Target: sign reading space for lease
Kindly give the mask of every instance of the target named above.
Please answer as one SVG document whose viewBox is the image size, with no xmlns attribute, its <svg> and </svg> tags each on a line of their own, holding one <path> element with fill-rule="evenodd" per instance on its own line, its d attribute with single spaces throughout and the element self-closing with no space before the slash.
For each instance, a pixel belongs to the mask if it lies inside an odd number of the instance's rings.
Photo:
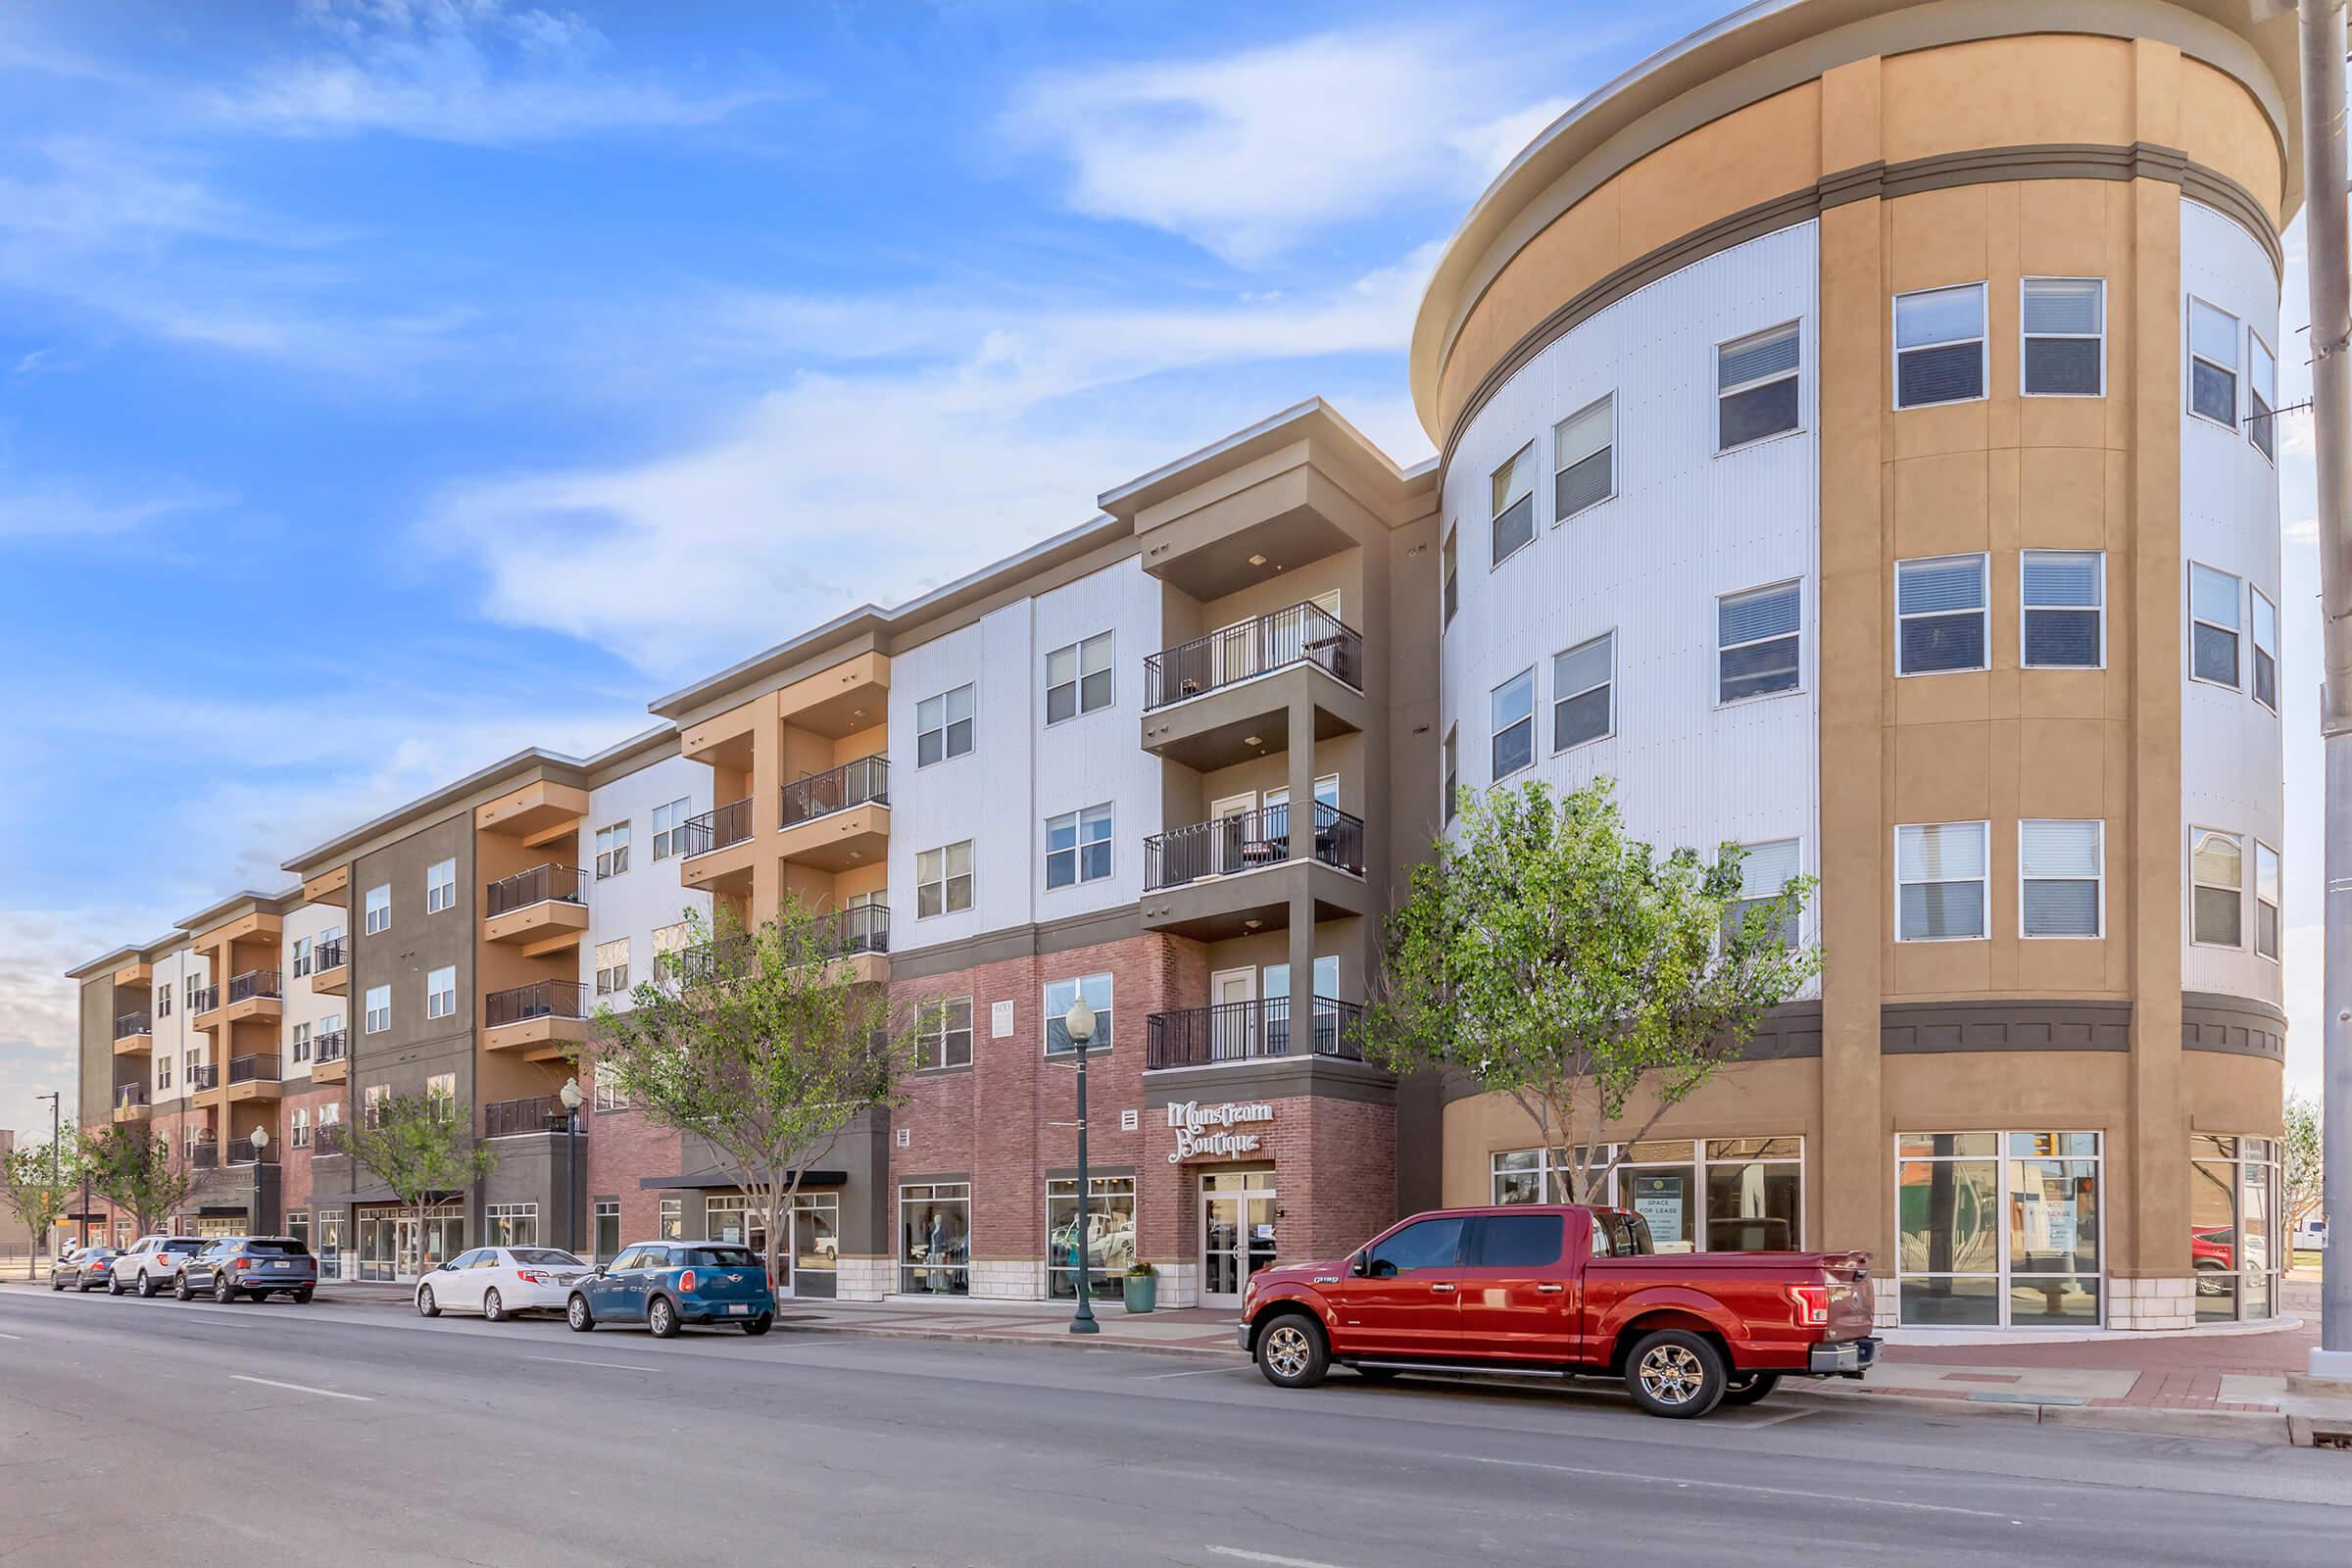
<svg viewBox="0 0 2352 1568">
<path fill-rule="evenodd" d="M 1167 1124 L 1176 1134 L 1176 1147 L 1167 1158 L 1170 1164 L 1200 1157 L 1232 1158 L 1258 1152 L 1263 1142 L 1260 1133 L 1248 1129 L 1274 1121 L 1273 1106 L 1264 1102 L 1226 1102 L 1206 1104 L 1195 1102 L 1171 1102 L 1167 1107 Z"/>
</svg>

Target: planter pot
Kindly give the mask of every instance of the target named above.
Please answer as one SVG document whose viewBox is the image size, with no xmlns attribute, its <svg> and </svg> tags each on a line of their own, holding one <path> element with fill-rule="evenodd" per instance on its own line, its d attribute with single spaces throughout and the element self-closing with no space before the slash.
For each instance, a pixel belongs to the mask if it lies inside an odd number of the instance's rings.
<svg viewBox="0 0 2352 1568">
<path fill-rule="evenodd" d="M 1130 1313 L 1148 1313 L 1155 1309 L 1157 1276 L 1129 1276 L 1121 1278 L 1125 1309 Z"/>
</svg>

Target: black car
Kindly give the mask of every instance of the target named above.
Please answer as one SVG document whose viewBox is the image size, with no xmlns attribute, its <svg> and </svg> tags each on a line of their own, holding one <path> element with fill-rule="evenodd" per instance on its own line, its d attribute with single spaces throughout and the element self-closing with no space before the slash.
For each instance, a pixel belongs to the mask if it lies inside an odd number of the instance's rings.
<svg viewBox="0 0 2352 1568">
<path fill-rule="evenodd" d="M 215 1239 L 187 1260 L 174 1279 L 173 1294 L 182 1302 L 199 1294 L 209 1294 L 218 1303 L 230 1303 L 242 1293 L 260 1300 L 272 1294 L 286 1294 L 299 1303 L 311 1301 L 318 1277 L 317 1262 L 302 1240 L 288 1237 L 246 1236 Z"/>
<path fill-rule="evenodd" d="M 120 1254 L 116 1249 L 102 1246 L 90 1246 L 53 1259 L 50 1275 L 52 1290 L 61 1292 L 69 1288 L 84 1293 L 108 1281 L 113 1260 Z"/>
</svg>

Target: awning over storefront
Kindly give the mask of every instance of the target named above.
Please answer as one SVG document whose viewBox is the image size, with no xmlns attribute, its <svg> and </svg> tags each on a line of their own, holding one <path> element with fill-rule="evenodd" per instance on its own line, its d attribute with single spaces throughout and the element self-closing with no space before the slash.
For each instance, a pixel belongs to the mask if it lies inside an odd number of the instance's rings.
<svg viewBox="0 0 2352 1568">
<path fill-rule="evenodd" d="M 242 1217 L 251 1211 L 248 1204 L 228 1204 L 209 1203 L 198 1206 L 196 1213 L 201 1217 Z"/>
<path fill-rule="evenodd" d="M 674 1176 L 657 1176 L 640 1178 L 640 1190 L 675 1191 L 679 1190 L 734 1192 L 742 1189 L 743 1183 L 738 1173 L 713 1169 Z M 848 1172 L 840 1170 L 808 1170 L 802 1177 L 802 1187 L 844 1187 L 850 1181 Z"/>
</svg>

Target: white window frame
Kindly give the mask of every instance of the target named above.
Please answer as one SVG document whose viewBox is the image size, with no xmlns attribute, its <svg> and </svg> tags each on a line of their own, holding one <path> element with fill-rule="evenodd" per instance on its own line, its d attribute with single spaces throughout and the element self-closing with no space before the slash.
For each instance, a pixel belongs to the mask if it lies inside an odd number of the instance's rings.
<svg viewBox="0 0 2352 1568">
<path fill-rule="evenodd" d="M 1615 1145 L 1600 1145 L 1601 1164 L 1611 1167 L 1594 1192 L 1578 1200 L 1604 1206 L 1631 1207 L 1621 1177 L 1669 1169 L 1691 1172 L 1696 1195 L 1695 1233 L 1688 1251 L 1731 1258 L 1749 1254 L 1707 1247 L 1709 1221 L 1706 1199 L 1711 1165 L 1775 1166 L 1793 1171 L 1797 1179 L 1798 1214 L 1792 1245 L 1801 1248 L 1813 1199 L 1803 1135 L 1787 1133 L 1654 1139 L 1645 1142 L 1690 1144 L 1690 1158 L 1634 1162 L 1629 1151 Z M 1566 1150 L 1519 1148 L 1490 1150 L 1488 1205 L 1507 1209 L 1523 1206 L 1516 1200 L 1503 1200 L 1500 1184 L 1506 1175 L 1533 1175 L 1537 1184 L 1536 1204 L 1552 1204 L 1555 1182 L 1563 1192 L 1572 1184 L 1573 1166 Z M 1748 1155 L 1712 1152 L 1712 1146 L 1749 1143 L 1796 1145 L 1794 1152 Z M 1531 1167 L 1505 1172 L 1502 1161 L 1532 1155 Z"/>
<path fill-rule="evenodd" d="M 659 805 L 652 808 L 651 823 L 653 833 L 652 858 L 656 862 L 681 855 L 679 831 L 692 814 L 691 796 Z"/>
<path fill-rule="evenodd" d="M 2018 654 L 2020 669 L 2080 670 L 2105 670 L 2108 661 L 2107 554 L 2102 550 L 2027 549 L 2019 552 L 2019 594 Z M 2046 664 L 2032 661 L 2027 640 L 2028 614 L 2034 612 L 2094 612 L 2098 623 L 2098 653 L 2093 665 Z M 2098 596 L 2095 606 L 2034 604 L 2028 596 L 2026 564 L 2032 558 L 2043 556 L 2089 556 L 2097 562 Z"/>
<path fill-rule="evenodd" d="M 1490 688 L 1489 733 L 1490 737 L 1490 785 L 1531 769 L 1543 754 L 1537 743 L 1536 722 L 1541 706 L 1536 667 L 1531 665 Z M 1497 771 L 1497 743 L 1502 733 L 1523 723 L 1528 726 L 1527 762 L 1506 771 Z M 1523 718 L 1515 719 L 1498 730 L 1495 726 L 1496 703 L 1502 692 L 1524 679 L 1528 687 L 1528 710 Z"/>
<path fill-rule="evenodd" d="M 297 937 L 289 941 L 289 978 L 307 977 L 313 973 L 313 938 Z"/>
<path fill-rule="evenodd" d="M 429 1020 L 454 1016 L 456 1011 L 456 965 L 446 965 L 429 971 L 425 977 L 426 1007 L 425 1014 Z"/>
<path fill-rule="evenodd" d="M 1992 643 L 1989 618 L 1990 598 L 1989 554 L 1984 552 L 1962 552 L 1938 556 L 1901 559 L 1895 563 L 1894 585 L 1895 629 L 1894 648 L 1897 679 L 1928 678 L 1958 673 L 1984 672 L 1991 668 Z M 1906 620 L 1948 617 L 1970 612 L 1965 610 L 1931 610 L 1906 612 L 1901 610 L 1904 567 L 1970 560 L 1977 562 L 1982 589 L 1975 612 L 1984 621 L 1983 658 L 1979 665 L 1918 670 L 1906 670 L 1903 625 Z"/>
<path fill-rule="evenodd" d="M 365 934 L 374 935 L 391 928 L 391 889 L 388 883 L 365 890 L 364 899 Z"/>
<path fill-rule="evenodd" d="M 1555 527 L 1572 518 L 1616 499 L 1620 492 L 1617 457 L 1618 439 L 1618 415 L 1614 389 L 1592 400 L 1553 424 L 1551 435 L 1554 487 L 1554 514 L 1550 524 Z M 1598 456 L 1607 458 L 1608 485 L 1604 493 L 1572 509 L 1561 510 L 1559 484 L 1570 468 Z M 1607 438 L 1601 446 L 1571 462 L 1563 462 L 1561 452 L 1562 433 L 1573 424 L 1604 407 L 1607 415 Z"/>
<path fill-rule="evenodd" d="M 2017 849 L 2018 883 L 2017 931 L 2021 941 L 2097 941 L 2105 939 L 2105 855 L 2103 818 L 2021 818 L 2018 824 Z M 2094 877 L 2094 929 L 2088 933 L 2033 933 L 2028 930 L 2026 911 L 2026 892 L 2029 881 L 2080 882 L 2082 878 L 2076 876 L 2029 875 L 2026 869 L 2026 835 L 2029 827 L 2037 823 L 2087 824 L 2094 827 L 2094 848 L 2097 868 Z"/>
<path fill-rule="evenodd" d="M 1045 660 L 1045 724 L 1050 727 L 1115 707 L 1116 697 L 1114 632 L 1107 630 L 1050 651 Z M 1071 688 L 1072 711 L 1058 718 L 1052 716 L 1053 694 L 1066 686 Z M 1067 655 L 1071 662 L 1071 679 L 1056 683 L 1053 678 L 1054 661 Z M 1093 676 L 1104 677 L 1103 692 L 1099 701 L 1088 702 L 1088 691 Z M 1102 662 L 1098 668 L 1088 668 L 1089 651 L 1100 648 Z"/>
<path fill-rule="evenodd" d="M 1803 593 L 1804 579 L 1797 577 L 1716 595 L 1717 641 L 1715 665 L 1716 710 L 1799 695 L 1805 690 L 1803 650 L 1806 605 Z M 1795 681 L 1788 687 L 1730 698 L 1723 696 L 1724 682 L 1722 662 L 1724 654 L 1784 640 L 1793 640 L 1797 647 Z M 1797 625 L 1795 631 L 1732 643 L 1722 641 L 1722 611 L 1727 602 L 1775 593 L 1793 589 L 1797 598 Z"/>
<path fill-rule="evenodd" d="M 1618 673 L 1615 642 L 1616 632 L 1614 628 L 1551 655 L 1552 673 L 1550 756 L 1559 756 L 1615 738 L 1617 710 L 1615 699 Z M 1563 703 L 1606 687 L 1607 693 L 1607 724 L 1600 734 L 1562 746 L 1559 734 L 1560 710 Z M 1608 669 L 1604 680 L 1565 693 L 1558 689 L 1558 674 L 1561 661 L 1604 642 L 1608 645 Z"/>
<path fill-rule="evenodd" d="M 452 856 L 427 867 L 426 878 L 426 910 L 428 914 L 455 907 L 456 858 Z"/>
<path fill-rule="evenodd" d="M 2185 596 L 2188 624 L 2186 665 L 2189 681 L 2234 692 L 2242 692 L 2247 688 L 2250 661 L 2246 656 L 2247 630 L 2244 620 L 2251 608 L 2242 591 L 2246 581 L 2238 574 L 2192 560 L 2187 563 Z M 2196 628 L 2201 625 L 2229 634 L 2233 642 L 2235 678 L 2228 683 L 2198 674 L 2195 646 Z M 2231 586 L 2230 596 L 2234 613 L 2240 616 L 2239 623 L 2228 626 L 2199 615 L 2196 606 L 2196 578 L 2200 571 L 2228 580 Z"/>
<path fill-rule="evenodd" d="M 1531 438 L 1489 473 L 1488 482 L 1490 506 L 1490 570 L 1495 569 L 1534 544 L 1542 530 L 1537 504 L 1540 469 L 1535 441 Z M 1522 500 L 1528 507 L 1528 530 L 1526 540 L 1506 553 L 1496 554 L 1501 520 L 1518 507 Z M 1526 488 L 1498 498 L 1494 493 L 1506 474 L 1517 467 L 1524 458 L 1528 471 Z"/>
<path fill-rule="evenodd" d="M 915 709 L 916 768 L 939 765 L 976 751 L 977 733 L 977 682 L 966 683 L 919 700 Z M 927 761 L 921 757 L 923 736 L 934 733 L 940 736 L 940 757 Z M 969 712 L 960 720 L 949 714 L 950 701 L 960 694 L 968 694 Z M 962 750 L 951 750 L 954 727 L 959 722 L 967 725 L 966 744 Z M 938 720 L 934 726 L 926 716 L 925 710 L 934 710 Z"/>
<path fill-rule="evenodd" d="M 2182 322 L 2182 344 L 2186 358 L 2183 387 L 2185 412 L 2191 416 L 2216 427 L 2230 430 L 2233 436 L 2239 433 L 2243 420 L 2243 367 L 2237 363 L 2226 366 L 2197 351 L 2194 345 L 2196 313 L 2199 305 L 2229 319 L 2234 358 L 2242 358 L 2242 320 L 2235 314 L 2190 293 L 2186 298 Z M 2195 367 L 2200 361 L 2229 375 L 2231 383 L 2231 420 L 2226 423 L 2200 412 L 2195 405 Z"/>
<path fill-rule="evenodd" d="M 1722 457 L 1805 431 L 1802 380 L 1804 370 L 1802 318 L 1793 318 L 1714 344 L 1717 388 L 1714 397 L 1716 417 L 1714 423 L 1717 444 L 1714 455 Z M 1724 400 L 1773 385 L 1784 379 L 1796 380 L 1796 422 L 1785 429 L 1772 431 L 1728 447 L 1721 444 L 1722 411 Z M 1794 333 L 1798 361 L 1793 368 L 1728 386 L 1722 384 L 1721 373 L 1725 350 L 1740 348 L 1786 331 Z"/>
<path fill-rule="evenodd" d="M 1889 320 L 1889 366 L 1892 408 L 1897 412 L 1963 405 L 1989 399 L 1989 312 L 1986 282 L 1981 281 L 1908 290 L 1892 294 Z M 1979 349 L 1979 392 L 1972 397 L 1941 399 L 1917 405 L 1902 402 L 1901 363 L 1903 356 L 1963 345 L 1974 341 Z M 1903 302 L 1935 295 L 1969 293 L 1975 293 L 1979 319 L 1976 334 L 1903 346 L 1900 342 L 1900 321 Z"/>
<path fill-rule="evenodd" d="M 311 1147 L 311 1119 L 309 1106 L 296 1106 L 289 1116 L 289 1139 L 291 1147 L 299 1149 Z"/>
<path fill-rule="evenodd" d="M 933 997 L 921 1000 L 916 1006 L 917 1058 L 914 1071 L 939 1072 L 969 1069 L 974 1063 L 976 1041 L 974 999 L 969 995 Z M 949 1041 L 962 1035 L 962 1060 L 949 1060 Z M 955 1028 L 951 1022 L 960 1006 L 962 1025 Z"/>
<path fill-rule="evenodd" d="M 631 820 L 625 818 L 596 830 L 594 837 L 595 858 L 594 868 L 595 881 L 603 881 L 626 874 L 631 866 Z"/>
<path fill-rule="evenodd" d="M 2275 467 L 2277 464 L 2277 357 L 2255 327 L 2249 322 L 2246 327 L 2247 361 L 2243 401 L 2249 410 L 2241 417 L 2248 441 Z M 2267 396 L 2256 384 L 2258 380 L 2267 380 L 2269 385 Z M 2267 368 L 2267 372 L 2257 375 L 2258 364 Z M 2257 434 L 2258 423 L 2267 433 L 2267 437 Z M 2257 408 L 2263 411 L 2258 415 L 2251 411 Z"/>
<path fill-rule="evenodd" d="M 1788 881 L 1806 874 L 1804 844 L 1801 834 L 1742 843 L 1741 889 L 1726 913 L 1726 926 L 1743 922 L 1749 906 L 1776 899 L 1785 894 Z M 1750 890 L 1747 877 L 1757 852 L 1776 849 L 1784 845 L 1792 847 L 1793 864 L 1789 873 L 1769 893 Z M 1789 947 L 1794 948 L 1802 939 L 1809 908 L 1800 908 L 1791 916 L 1788 928 Z"/>
<path fill-rule="evenodd" d="M 296 1063 L 306 1062 L 310 1060 L 313 1032 L 312 1023 L 298 1022 L 292 1026 L 289 1042 L 291 1058 Z"/>
<path fill-rule="evenodd" d="M 387 1032 L 391 1027 L 391 987 L 387 985 L 367 988 L 364 997 L 365 1034 Z"/>
<path fill-rule="evenodd" d="M 631 955 L 629 937 L 625 935 L 595 944 L 592 954 L 592 961 L 595 971 L 594 994 L 600 997 L 628 993 Z M 618 962 L 607 962 L 615 957 Z"/>
<path fill-rule="evenodd" d="M 2201 824 L 2191 824 L 2188 829 L 2184 883 L 2188 888 L 2186 919 L 2187 933 L 2190 945 L 2222 952 L 2244 952 L 2250 947 L 2245 907 L 2253 858 L 2246 853 L 2250 835 Z M 2226 839 L 2234 844 L 2238 852 L 2238 883 L 2227 891 L 2234 893 L 2238 906 L 2238 940 L 2233 943 L 2207 942 L 2198 937 L 2196 918 L 2196 893 L 2201 889 L 2225 890 L 2226 885 L 2202 882 L 2197 875 L 2196 861 L 2199 839 L 2209 835 Z"/>
<path fill-rule="evenodd" d="M 1441 548 L 1441 631 L 1449 626 L 1458 612 L 1459 604 L 1458 548 L 1458 524 L 1448 524 Z"/>
<path fill-rule="evenodd" d="M 617 1076 L 600 1070 L 592 1073 L 593 1110 L 599 1113 L 608 1113 L 628 1108 L 629 1102 Z"/>
<path fill-rule="evenodd" d="M 1893 875 L 1892 927 L 1897 944 L 1926 945 L 1989 941 L 1991 936 L 1989 886 L 1991 869 L 1988 819 L 1896 824 L 1893 833 L 1891 868 Z M 1933 886 L 1971 881 L 1978 883 L 1984 929 L 1975 936 L 1905 937 L 1902 927 L 1902 890 L 1909 885 Z M 1903 832 L 1913 828 L 1958 828 L 1973 826 L 1978 830 L 1982 851 L 1982 871 L 1975 877 L 1905 878 L 1902 874 L 1901 846 Z"/>
<path fill-rule="evenodd" d="M 2102 276 L 2051 274 L 2030 274 L 2021 277 L 2019 295 L 2019 392 L 2021 397 L 2081 400 L 2107 396 L 2106 279 Z M 2048 341 L 2092 341 L 2098 345 L 2099 383 L 2097 392 L 2034 392 L 2028 387 L 2027 345 L 2036 339 Z M 2098 330 L 2093 334 L 2074 333 L 2031 332 L 2026 329 L 2026 299 L 2034 283 L 2087 283 L 2095 285 L 2098 315 Z"/>
<path fill-rule="evenodd" d="M 1441 822 L 1448 824 L 1456 817 L 1458 807 L 1458 725 L 1448 727 L 1442 746 L 1441 762 Z"/>
<path fill-rule="evenodd" d="M 2255 917 L 2251 944 L 2258 956 L 2278 964 L 2282 940 L 2283 866 L 2278 851 L 2255 837 L 2255 867 L 2254 874 Z M 2262 917 L 2266 909 L 2270 912 L 2273 934 L 2270 950 L 2265 952 L 2263 944 Z M 2264 897 L 2265 870 L 2271 885 L 2271 898 Z"/>
<path fill-rule="evenodd" d="M 2247 586 L 2249 594 L 2246 643 L 2252 657 L 2247 661 L 2245 690 L 2254 702 L 2276 716 L 2279 710 L 2277 700 L 2279 675 L 2279 662 L 2278 646 L 2278 611 L 2275 603 L 2249 580 Z M 2261 694 L 2261 669 L 2266 658 L 2269 662 L 2273 700 L 2266 700 Z M 2270 638 L 2267 647 L 2263 633 L 2264 611 L 2268 612 Z"/>
<path fill-rule="evenodd" d="M 1044 866 L 1045 892 L 1059 892 L 1113 878 L 1115 870 L 1115 814 L 1112 803 L 1102 803 L 1045 819 L 1046 850 Z M 1090 875 L 1088 851 L 1096 845 L 1105 846 L 1102 869 Z M 1055 859 L 1066 857 L 1071 867 L 1068 879 L 1057 883 L 1054 878 Z M 1065 826 L 1072 836 L 1066 848 L 1054 848 L 1054 834 Z M 1088 837 L 1089 830 L 1099 824 L 1102 831 L 1099 837 Z"/>
<path fill-rule="evenodd" d="M 1991 1227 L 1996 1265 L 1993 1271 L 1937 1273 L 1904 1270 L 1899 1220 L 1891 1264 L 1886 1272 L 1898 1310 L 1905 1280 L 1984 1280 L 1994 1282 L 1995 1322 L 1980 1328 L 2009 1330 L 2012 1326 L 2012 1291 L 2014 1279 L 2036 1277 L 2017 1274 L 2007 1217 L 2012 1209 L 2014 1165 L 2040 1158 L 2092 1164 L 2098 1220 L 2096 1238 L 2100 1319 L 2105 1321 L 2115 1275 L 2105 1224 L 2114 1204 L 2104 1157 L 2108 1147 L 2103 1133 L 2061 1125 L 2033 1130 L 2011 1126 L 1993 1130 L 1981 1125 L 1939 1126 L 1926 1130 L 1897 1132 L 1888 1143 L 1892 1155 L 1888 1178 L 1899 1185 L 1904 1165 L 1914 1163 L 1992 1163 L 1996 1178 L 1994 1213 L 2002 1218 Z M 1904 1140 L 1987 1134 L 1993 1139 L 1990 1154 L 1920 1154 L 1903 1152 Z M 2035 1136 L 2046 1132 L 2065 1137 L 2088 1136 L 2092 1141 L 2090 1153 L 2019 1154 L 2012 1141 L 2019 1136 Z M 1909 1327 L 1931 1327 L 1935 1324 L 1905 1324 Z"/>
<path fill-rule="evenodd" d="M 969 911 L 976 901 L 976 871 L 973 866 L 973 841 L 969 839 L 918 852 L 916 858 L 916 919 L 934 918 Z M 949 868 L 949 858 L 952 852 L 959 848 L 964 851 L 967 869 L 961 878 L 965 885 L 966 904 L 954 907 L 949 902 L 949 894 L 957 878 Z M 940 889 L 940 907 L 927 913 L 922 908 L 922 890 L 933 885 Z M 925 880 L 923 861 L 929 856 L 937 856 L 939 875 L 936 880 Z"/>
<path fill-rule="evenodd" d="M 1073 987 L 1073 995 L 1083 995 L 1090 984 L 1100 981 L 1105 1001 L 1095 1007 L 1098 1019 L 1096 1031 L 1085 1053 L 1089 1058 L 1113 1048 L 1111 1024 L 1115 1015 L 1115 975 L 1108 971 L 1097 971 L 1047 982 L 1041 991 L 1041 1054 L 1048 1059 L 1076 1056 L 1076 1051 L 1054 1052 L 1051 1047 L 1052 1029 L 1067 1012 L 1070 1003 L 1066 1001 L 1054 1006 L 1054 993 L 1057 987 Z"/>
</svg>

